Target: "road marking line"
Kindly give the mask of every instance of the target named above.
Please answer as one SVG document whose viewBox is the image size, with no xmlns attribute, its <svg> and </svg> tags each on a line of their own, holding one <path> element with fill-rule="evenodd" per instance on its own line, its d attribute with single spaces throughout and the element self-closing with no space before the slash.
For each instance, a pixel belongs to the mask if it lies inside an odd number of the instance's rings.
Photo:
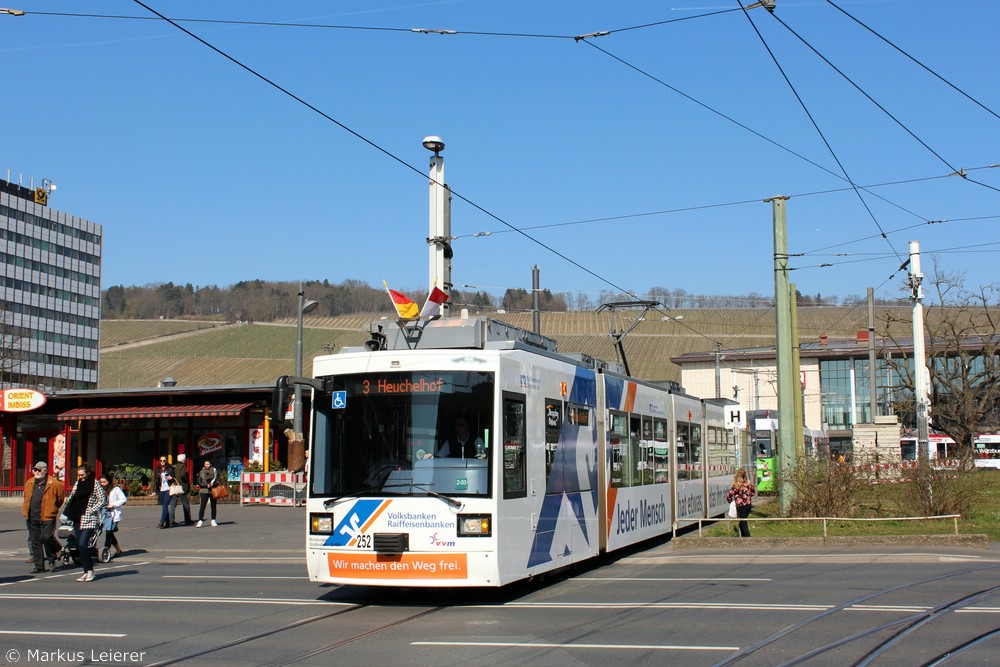
<svg viewBox="0 0 1000 667">
<path fill-rule="evenodd" d="M 124 638 L 128 635 L 124 633 L 102 633 L 80 632 L 35 631 L 0 630 L 0 635 L 20 635 L 43 636 L 59 636 L 82 637 Z"/>
<path fill-rule="evenodd" d="M 768 578 L 704 577 L 700 578 L 649 578 L 627 577 L 573 577 L 572 580 L 587 581 L 710 581 L 736 581 L 759 582 L 770 582 L 774 579 Z"/>
<path fill-rule="evenodd" d="M 45 601 L 107 601 L 130 602 L 163 602 L 217 604 L 252 604 L 298 606 L 342 606 L 349 607 L 358 606 L 354 603 L 344 603 L 321 600 L 266 598 L 198 598 L 155 596 L 135 596 L 68 594 L 59 595 L 51 594 L 0 594 L 0 600 Z"/>
<path fill-rule="evenodd" d="M 8 586 L 21 583 L 35 582 L 45 580 L 57 579 L 69 576 L 78 576 L 83 570 L 76 570 L 74 565 L 71 570 L 69 566 L 64 566 L 62 570 L 57 573 L 50 571 L 44 576 L 25 575 L 26 578 L 14 581 L 0 583 L 0 586 Z M 153 561 L 143 561 L 118 565 L 95 568 L 95 578 L 100 578 L 100 573 L 112 570 L 126 568 L 149 564 Z"/>
<path fill-rule="evenodd" d="M 645 650 L 725 651 L 729 652 L 739 650 L 738 646 L 710 646 L 688 645 L 652 645 L 630 644 L 619 645 L 611 644 L 572 644 L 521 642 L 455 642 L 433 641 L 417 641 L 410 644 L 416 646 L 444 646 L 467 647 L 516 648 L 562 649 Z"/>
<path fill-rule="evenodd" d="M 162 578 L 172 578 L 215 579 L 246 579 L 251 578 L 254 580 L 271 579 L 280 580 L 284 579 L 301 580 L 308 580 L 308 576 L 267 576 L 255 575 L 251 577 L 238 575 L 161 575 Z"/>
</svg>

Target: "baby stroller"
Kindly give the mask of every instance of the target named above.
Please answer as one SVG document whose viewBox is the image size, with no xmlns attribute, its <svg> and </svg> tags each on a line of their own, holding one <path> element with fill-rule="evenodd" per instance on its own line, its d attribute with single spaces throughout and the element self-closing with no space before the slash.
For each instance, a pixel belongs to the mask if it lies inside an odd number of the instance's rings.
<svg viewBox="0 0 1000 667">
<path fill-rule="evenodd" d="M 79 564 L 81 546 L 78 543 L 74 529 L 73 522 L 64 516 L 61 519 L 61 523 L 56 532 L 56 537 L 66 541 L 61 553 L 63 565 L 69 565 L 71 560 L 74 564 Z M 97 524 L 85 548 L 89 548 L 92 559 L 96 561 L 107 562 L 110 558 L 106 560 L 102 558 L 97 546 L 104 532 L 104 528 L 107 512 L 103 509 Z"/>
</svg>

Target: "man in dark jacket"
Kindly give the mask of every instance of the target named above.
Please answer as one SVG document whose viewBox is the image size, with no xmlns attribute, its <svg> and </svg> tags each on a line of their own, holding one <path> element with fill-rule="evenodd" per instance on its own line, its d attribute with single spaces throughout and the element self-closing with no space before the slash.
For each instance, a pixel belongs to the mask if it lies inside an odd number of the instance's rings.
<svg viewBox="0 0 1000 667">
<path fill-rule="evenodd" d="M 182 507 L 185 525 L 190 525 L 194 523 L 191 516 L 190 501 L 188 496 L 190 489 L 190 477 L 187 466 L 186 455 L 182 453 L 177 455 L 177 461 L 173 467 L 173 477 L 181 486 L 183 490 L 183 494 L 170 496 L 169 504 L 170 508 L 170 520 L 172 525 L 177 525 L 175 516 L 178 499 Z"/>
<path fill-rule="evenodd" d="M 54 536 L 56 519 L 64 500 L 64 490 L 62 484 L 48 473 L 47 462 L 39 461 L 33 468 L 33 477 L 27 481 L 24 491 L 23 514 L 27 521 L 31 551 L 35 558 L 34 565 L 31 574 L 45 573 L 45 560 L 50 561 L 50 568 L 54 568 L 56 555 L 62 548 Z"/>
</svg>

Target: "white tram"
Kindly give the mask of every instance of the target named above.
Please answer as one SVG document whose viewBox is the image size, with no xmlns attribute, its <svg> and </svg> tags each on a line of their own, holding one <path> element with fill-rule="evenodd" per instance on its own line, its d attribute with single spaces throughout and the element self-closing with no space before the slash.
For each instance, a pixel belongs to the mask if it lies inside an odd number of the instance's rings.
<svg viewBox="0 0 1000 667">
<path fill-rule="evenodd" d="M 403 586 L 499 586 L 561 568 L 674 530 L 682 518 L 721 516 L 726 510 L 725 494 L 738 464 L 754 469 L 749 445 L 739 446 L 722 421 L 727 400 L 703 401 L 674 390 L 628 378 L 598 359 L 557 354 L 554 341 L 501 322 L 479 318 L 455 318 L 402 325 L 385 321 L 373 322 L 367 345 L 314 359 L 314 378 L 279 378 L 276 405 L 283 405 L 289 383 L 306 382 L 313 388 L 308 501 L 307 565 L 311 580 L 343 584 Z M 469 442 L 461 447 L 452 426 L 458 418 L 470 426 Z"/>
</svg>

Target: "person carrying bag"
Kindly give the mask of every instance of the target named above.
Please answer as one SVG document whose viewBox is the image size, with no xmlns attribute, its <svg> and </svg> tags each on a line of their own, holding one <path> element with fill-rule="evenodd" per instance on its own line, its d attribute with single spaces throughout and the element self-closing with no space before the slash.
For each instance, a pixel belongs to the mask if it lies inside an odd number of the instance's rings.
<svg viewBox="0 0 1000 667">
<path fill-rule="evenodd" d="M 206 506 L 211 504 L 211 527 L 217 527 L 217 502 L 220 494 L 226 491 L 224 486 L 219 483 L 217 472 L 210 460 L 204 460 L 202 469 L 198 473 L 197 479 L 199 488 L 200 505 L 199 512 L 199 518 L 195 527 L 199 528 L 203 526 Z"/>
<path fill-rule="evenodd" d="M 750 483 L 745 469 L 740 468 L 736 472 L 732 486 L 727 492 L 726 501 L 735 504 L 737 518 L 741 519 L 738 524 L 739 530 L 740 537 L 750 537 L 748 524 L 745 520 L 749 515 L 752 508 L 752 501 L 755 490 L 754 485 Z"/>
</svg>

